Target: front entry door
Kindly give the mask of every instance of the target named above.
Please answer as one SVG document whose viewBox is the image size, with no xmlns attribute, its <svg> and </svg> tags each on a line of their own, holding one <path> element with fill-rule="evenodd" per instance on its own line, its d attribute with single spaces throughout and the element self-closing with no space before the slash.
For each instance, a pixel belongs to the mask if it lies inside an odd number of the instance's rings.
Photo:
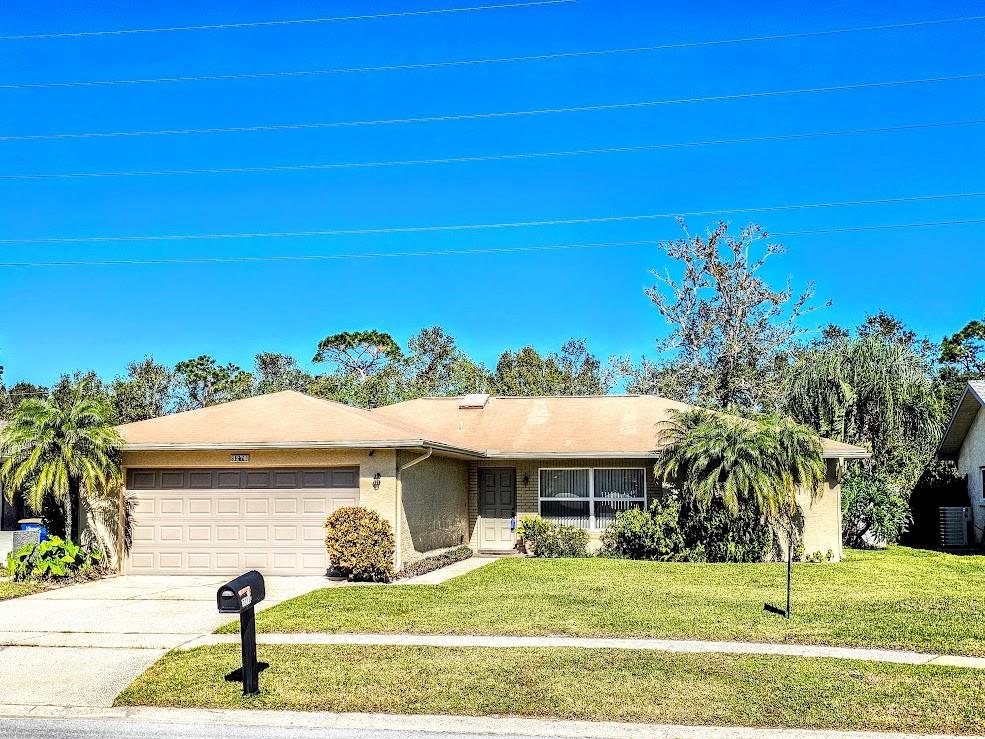
<svg viewBox="0 0 985 739">
<path fill-rule="evenodd" d="M 480 549 L 488 551 L 508 551 L 513 549 L 515 544 L 514 527 L 516 508 L 515 470 L 511 468 L 480 468 L 479 477 Z"/>
</svg>

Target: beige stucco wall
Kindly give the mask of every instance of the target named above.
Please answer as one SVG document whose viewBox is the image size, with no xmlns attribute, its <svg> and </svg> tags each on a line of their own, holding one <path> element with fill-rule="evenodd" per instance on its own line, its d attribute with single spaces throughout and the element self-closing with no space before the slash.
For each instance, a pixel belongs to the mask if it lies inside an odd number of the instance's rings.
<svg viewBox="0 0 985 739">
<path fill-rule="evenodd" d="M 653 461 L 649 459 L 630 458 L 614 459 L 585 459 L 556 460 L 547 459 L 497 460 L 485 460 L 469 463 L 469 544 L 477 549 L 479 540 L 478 469 L 485 467 L 513 467 L 516 471 L 517 501 L 517 518 L 537 516 L 539 508 L 539 472 L 540 468 L 643 467 L 646 471 L 645 481 L 647 502 L 651 501 L 659 488 L 653 473 Z M 838 466 L 836 460 L 827 460 L 827 480 L 821 495 L 813 499 L 809 493 L 803 492 L 798 495 L 798 503 L 803 514 L 802 540 L 806 554 L 818 551 L 825 553 L 830 549 L 837 561 L 842 555 L 840 483 L 838 477 Z M 592 547 L 598 547 L 601 532 L 591 532 Z"/>
<path fill-rule="evenodd" d="M 957 461 L 957 468 L 960 475 L 967 476 L 968 493 L 973 514 L 976 539 L 982 541 L 985 528 L 985 491 L 983 491 L 983 468 L 985 468 L 985 411 L 979 409 L 978 413 L 963 442 Z"/>
<path fill-rule="evenodd" d="M 458 459 L 433 456 L 400 472 L 401 497 L 403 510 L 400 560 L 403 565 L 429 551 L 457 546 L 468 541 L 468 462 Z M 404 452 L 398 454 L 398 464 L 403 465 L 420 456 L 419 452 Z"/>
<path fill-rule="evenodd" d="M 377 512 L 396 529 L 397 521 L 396 450 L 363 450 L 303 449 L 294 450 L 242 449 L 217 451 L 133 451 L 124 453 L 123 464 L 124 480 L 128 468 L 191 467 L 236 467 L 257 468 L 280 467 L 359 467 L 360 504 Z M 102 510 L 89 519 L 87 529 L 94 537 L 102 527 L 101 536 L 114 539 L 113 548 L 118 547 L 118 531 L 105 529 L 106 511 Z M 248 453 L 251 461 L 244 463 L 231 463 L 230 454 Z M 373 477 L 378 472 L 381 476 L 379 487 L 375 489 Z M 119 504 L 117 500 L 116 505 L 118 521 Z"/>
<path fill-rule="evenodd" d="M 842 554 L 841 492 L 839 474 L 839 466 L 837 460 L 826 460 L 827 472 L 825 485 L 820 495 L 812 498 L 809 492 L 801 491 L 796 498 L 803 517 L 803 528 L 801 532 L 801 540 L 805 556 L 819 551 L 823 556 L 830 550 L 833 555 L 833 561 L 841 560 Z"/>
</svg>

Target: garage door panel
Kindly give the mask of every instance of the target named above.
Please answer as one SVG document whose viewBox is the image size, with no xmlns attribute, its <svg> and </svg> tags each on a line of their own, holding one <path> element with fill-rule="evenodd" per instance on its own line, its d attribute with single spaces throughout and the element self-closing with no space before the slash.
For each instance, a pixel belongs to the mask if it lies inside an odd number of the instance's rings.
<svg viewBox="0 0 985 739">
<path fill-rule="evenodd" d="M 217 525 L 216 528 L 215 537 L 217 542 L 236 542 L 240 540 L 243 535 L 241 532 L 241 527 L 234 525 Z"/>
<path fill-rule="evenodd" d="M 247 498 L 245 501 L 245 513 L 248 515 L 265 515 L 269 513 L 270 509 L 270 502 L 268 498 Z"/>
<path fill-rule="evenodd" d="M 241 510 L 241 499 L 234 497 L 219 497 L 216 501 L 216 514 L 239 514 Z"/>
<path fill-rule="evenodd" d="M 173 488 L 180 489 L 185 487 L 185 473 L 182 471 L 163 471 L 160 473 L 161 487 L 165 489 Z"/>
<path fill-rule="evenodd" d="M 243 569 L 256 569 L 261 571 L 266 571 L 272 569 L 269 552 L 247 552 L 242 555 L 243 563 Z"/>
<path fill-rule="evenodd" d="M 273 509 L 275 514 L 287 514 L 296 515 L 298 511 L 298 500 L 295 498 L 284 498 L 278 497 L 273 499 Z"/>
<path fill-rule="evenodd" d="M 126 571 L 136 574 L 237 574 L 248 569 L 257 569 L 266 574 L 323 574 L 329 564 L 324 543 L 324 521 L 327 515 L 342 506 L 358 504 L 359 490 L 333 488 L 317 489 L 310 487 L 312 482 L 324 480 L 332 484 L 333 476 L 322 469 L 308 476 L 301 470 L 288 472 L 259 470 L 225 475 L 223 471 L 149 471 L 138 478 L 146 484 L 160 485 L 162 480 L 178 480 L 183 487 L 179 490 L 163 489 L 135 490 L 136 502 L 133 517 L 133 544 Z M 306 487 L 262 489 L 243 487 L 246 483 L 263 481 L 268 485 L 277 479 Z M 219 486 L 234 479 L 242 486 L 228 489 Z M 207 483 L 212 487 L 206 491 L 195 487 Z"/>
<path fill-rule="evenodd" d="M 238 552 L 220 552 L 215 552 L 215 566 L 217 570 L 232 570 L 247 569 L 247 567 L 240 567 L 240 559 L 242 555 Z M 254 567 L 252 569 L 258 569 Z"/>
<path fill-rule="evenodd" d="M 202 572 L 212 570 L 214 566 L 212 553 L 206 552 L 189 552 L 187 556 L 187 566 L 189 570 Z"/>
<path fill-rule="evenodd" d="M 213 531 L 213 527 L 196 525 L 186 527 L 187 536 L 186 538 L 189 543 L 206 542 L 212 542 L 215 537 Z"/>
<path fill-rule="evenodd" d="M 184 506 L 186 498 L 182 497 L 168 497 L 160 499 L 158 508 L 160 515 L 164 516 L 174 514 L 184 514 Z"/>
<path fill-rule="evenodd" d="M 273 529 L 273 538 L 275 542 L 280 544 L 291 543 L 300 543 L 301 538 L 298 526 L 275 526 Z"/>
<path fill-rule="evenodd" d="M 191 515 L 213 515 L 214 499 L 206 497 L 201 497 L 199 498 L 188 498 L 188 513 Z"/>
</svg>

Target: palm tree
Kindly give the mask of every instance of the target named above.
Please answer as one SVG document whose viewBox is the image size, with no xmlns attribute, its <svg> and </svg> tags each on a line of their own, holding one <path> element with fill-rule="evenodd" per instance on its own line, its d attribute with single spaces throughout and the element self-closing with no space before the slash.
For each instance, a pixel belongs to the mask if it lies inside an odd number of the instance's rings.
<svg viewBox="0 0 985 739">
<path fill-rule="evenodd" d="M 76 391 L 70 403 L 63 407 L 48 399 L 31 398 L 23 401 L 0 433 L 0 458 L 7 457 L 0 467 L 0 478 L 11 497 L 15 491 L 22 491 L 30 508 L 39 512 L 48 496 L 65 508 L 65 534 L 67 539 L 75 540 L 74 518 L 83 492 L 93 494 L 106 488 L 120 473 L 118 454 L 123 441 L 114 427 L 107 421 L 109 409 L 99 402 Z"/>
<path fill-rule="evenodd" d="M 754 420 L 733 417 L 700 409 L 673 412 L 662 434 L 662 448 L 655 467 L 657 480 L 679 483 L 682 493 L 706 510 L 714 499 L 719 499 L 727 510 L 735 514 L 742 505 L 754 505 L 767 520 L 774 520 L 781 514 L 795 509 L 797 491 L 802 488 L 816 492 L 820 490 L 825 478 L 820 439 L 809 429 L 790 420 L 765 417 Z"/>
<path fill-rule="evenodd" d="M 699 409 L 673 412 L 661 438 L 664 444 L 655 466 L 655 475 L 659 482 L 677 483 L 683 494 L 691 499 L 699 508 L 707 510 L 712 501 L 718 499 L 734 516 L 742 505 L 754 505 L 765 520 L 784 526 L 787 542 L 787 604 L 785 614 L 789 619 L 793 542 L 795 537 L 796 497 L 800 490 L 809 491 L 813 497 L 820 494 L 825 480 L 825 468 L 820 437 L 810 429 L 791 420 L 765 416 L 755 419 L 745 419 Z"/>
</svg>

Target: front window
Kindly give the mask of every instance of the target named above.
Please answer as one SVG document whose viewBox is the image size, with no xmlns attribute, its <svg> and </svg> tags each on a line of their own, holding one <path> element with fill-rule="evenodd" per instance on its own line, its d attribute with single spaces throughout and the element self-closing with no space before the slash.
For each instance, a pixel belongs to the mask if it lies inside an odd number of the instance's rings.
<svg viewBox="0 0 985 739">
<path fill-rule="evenodd" d="M 613 522 L 617 513 L 622 510 L 645 507 L 645 478 L 643 468 L 579 468 L 575 469 L 540 469 L 540 515 L 547 520 L 556 523 L 570 525 L 590 530 L 601 530 Z"/>
</svg>

